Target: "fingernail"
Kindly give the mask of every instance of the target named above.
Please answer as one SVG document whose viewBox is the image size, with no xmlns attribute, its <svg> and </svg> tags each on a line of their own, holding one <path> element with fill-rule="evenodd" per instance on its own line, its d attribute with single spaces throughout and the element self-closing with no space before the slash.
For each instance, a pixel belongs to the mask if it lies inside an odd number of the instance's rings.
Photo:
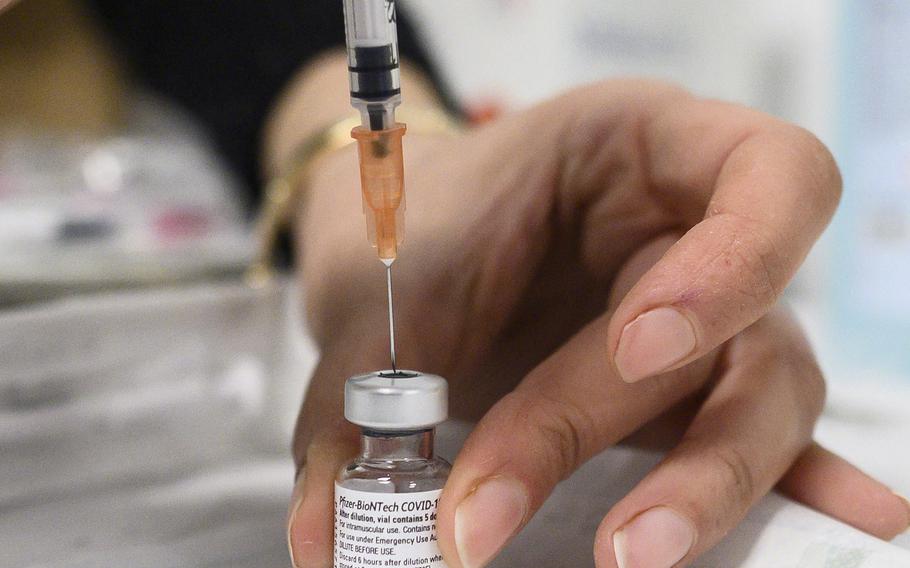
<svg viewBox="0 0 910 568">
<path fill-rule="evenodd" d="M 527 493 L 517 481 L 504 478 L 494 478 L 484 482 L 457 507 L 455 518 L 455 534 L 456 548 L 463 568 L 481 568 L 494 558 L 511 538 L 517 533 L 527 514 L 529 506 Z"/>
<path fill-rule="evenodd" d="M 295 557 L 295 547 L 293 531 L 298 512 L 303 502 L 303 487 L 305 479 L 305 472 L 301 472 L 295 483 L 291 498 L 291 506 L 289 510 L 287 522 L 287 539 L 288 549 L 290 556 L 291 563 L 294 568 L 301 568 Z"/>
<path fill-rule="evenodd" d="M 295 480 L 290 503 L 290 507 L 288 511 L 287 522 L 290 523 L 297 510 L 299 509 L 303 499 L 303 490 L 305 479 L 305 471 L 301 471 L 299 475 Z"/>
<path fill-rule="evenodd" d="M 621 336 L 615 356 L 616 366 L 623 380 L 633 383 L 663 371 L 687 357 L 695 350 L 697 343 L 694 326 L 690 320 L 675 308 L 662 307 L 644 313 L 625 326 Z"/>
<path fill-rule="evenodd" d="M 661 506 L 650 509 L 639 515 L 614 534 L 613 541 L 618 568 L 671 568 L 686 556 L 694 544 L 696 536 L 693 525 L 686 519 L 668 507 Z"/>
</svg>

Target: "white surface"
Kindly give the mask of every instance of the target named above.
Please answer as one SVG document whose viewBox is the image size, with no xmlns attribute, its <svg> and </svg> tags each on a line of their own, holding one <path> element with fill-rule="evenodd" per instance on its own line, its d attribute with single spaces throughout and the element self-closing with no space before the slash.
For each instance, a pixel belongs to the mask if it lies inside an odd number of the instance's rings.
<svg viewBox="0 0 910 568">
<path fill-rule="evenodd" d="M 28 311 L 0 315 L 0 521 L 0 568 L 224 567 L 275 568 L 288 566 L 284 527 L 293 471 L 286 449 L 295 409 L 314 359 L 312 346 L 292 337 L 300 332 L 287 317 L 297 312 L 291 291 L 252 292 L 237 285 L 130 294 L 68 301 Z M 700 568 L 910 568 L 910 539 L 883 543 L 774 495 L 766 499 L 718 548 L 696 564 Z M 495 564 L 496 568 L 593 566 L 590 553 L 595 528 L 612 503 L 619 499 L 657 460 L 659 456 L 620 447 L 597 457 L 561 486 L 525 532 Z M 819 431 L 820 439 L 905 493 L 909 493 L 910 392 L 867 385 L 861 389 L 835 388 Z M 443 455 L 453 456 L 467 429 L 449 423 L 442 434 Z"/>
</svg>

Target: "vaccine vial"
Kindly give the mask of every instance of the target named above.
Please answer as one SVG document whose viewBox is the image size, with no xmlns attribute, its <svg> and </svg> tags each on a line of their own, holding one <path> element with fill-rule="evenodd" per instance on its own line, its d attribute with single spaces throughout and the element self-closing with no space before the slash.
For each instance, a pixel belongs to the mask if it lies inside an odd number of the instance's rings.
<svg viewBox="0 0 910 568">
<path fill-rule="evenodd" d="M 448 390 L 446 381 L 439 376 L 407 371 L 373 373 L 348 379 L 345 389 L 345 418 L 362 429 L 361 454 L 340 471 L 336 479 L 335 496 L 334 568 L 400 567 L 405 568 L 445 568 L 438 545 L 436 530 L 437 504 L 451 468 L 447 462 L 434 454 L 435 428 L 448 418 Z"/>
</svg>

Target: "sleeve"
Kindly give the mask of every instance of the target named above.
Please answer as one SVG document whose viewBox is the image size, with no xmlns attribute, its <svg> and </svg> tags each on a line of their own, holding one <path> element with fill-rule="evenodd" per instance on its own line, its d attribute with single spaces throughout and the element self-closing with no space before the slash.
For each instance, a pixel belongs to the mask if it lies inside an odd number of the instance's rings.
<svg viewBox="0 0 910 568">
<path fill-rule="evenodd" d="M 132 71 L 145 86 L 175 101 L 196 116 L 209 131 L 217 147 L 248 188 L 249 206 L 257 205 L 261 189 L 259 150 L 263 124 L 274 101 L 288 81 L 303 64 L 326 50 L 344 47 L 344 26 L 341 0 L 271 0 L 260 2 L 245 0 L 89 0 L 91 6 L 117 46 L 125 56 Z M 439 78 L 419 44 L 417 34 L 403 13 L 399 16 L 399 43 L 401 54 L 426 72 L 439 88 Z"/>
</svg>

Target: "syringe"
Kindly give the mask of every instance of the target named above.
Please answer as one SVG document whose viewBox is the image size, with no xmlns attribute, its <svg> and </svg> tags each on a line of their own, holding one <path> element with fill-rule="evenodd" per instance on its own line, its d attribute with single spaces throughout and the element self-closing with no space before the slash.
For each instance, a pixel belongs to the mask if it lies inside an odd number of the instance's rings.
<svg viewBox="0 0 910 568">
<path fill-rule="evenodd" d="M 393 370 L 397 370 L 395 342 L 391 269 L 404 234 L 404 196 L 402 139 L 407 127 L 395 121 L 395 112 L 401 101 L 399 60 L 395 0 L 344 0 L 351 100 L 353 106 L 361 112 L 362 125 L 352 130 L 352 135 L 358 142 L 363 203 L 369 241 L 377 249 L 379 258 L 386 265 L 389 309 L 390 341 Z"/>
</svg>

